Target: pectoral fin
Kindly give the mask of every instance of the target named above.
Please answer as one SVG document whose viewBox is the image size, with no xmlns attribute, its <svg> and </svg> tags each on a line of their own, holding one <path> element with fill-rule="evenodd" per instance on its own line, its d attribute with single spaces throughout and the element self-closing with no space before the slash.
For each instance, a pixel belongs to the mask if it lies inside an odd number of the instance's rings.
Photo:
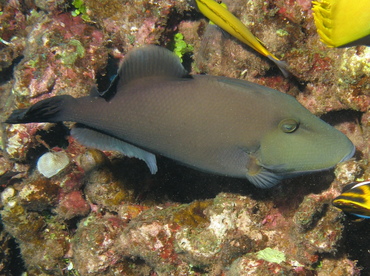
<svg viewBox="0 0 370 276">
<path fill-rule="evenodd" d="M 249 161 L 247 165 L 247 172 L 246 176 L 248 180 L 256 186 L 260 188 L 270 188 L 274 186 L 280 182 L 284 177 L 283 176 L 276 173 L 263 166 L 253 154 L 249 154 Z"/>
<path fill-rule="evenodd" d="M 247 173 L 246 177 L 251 183 L 260 188 L 270 188 L 278 184 L 284 177 L 261 167 L 259 173 L 255 174 L 251 174 Z"/>
</svg>

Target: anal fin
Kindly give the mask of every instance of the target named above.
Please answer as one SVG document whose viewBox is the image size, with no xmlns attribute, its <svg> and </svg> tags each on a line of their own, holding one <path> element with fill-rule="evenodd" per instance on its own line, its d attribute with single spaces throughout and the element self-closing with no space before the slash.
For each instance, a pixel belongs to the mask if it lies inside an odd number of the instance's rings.
<svg viewBox="0 0 370 276">
<path fill-rule="evenodd" d="M 76 124 L 76 126 L 71 130 L 71 134 L 77 141 L 86 146 L 96 148 L 102 150 L 107 150 L 118 151 L 122 153 L 128 157 L 134 157 L 144 161 L 147 165 L 151 173 L 154 174 L 157 172 L 158 168 L 157 169 L 156 159 L 155 155 L 126 142 L 93 129 L 81 124 Z"/>
</svg>

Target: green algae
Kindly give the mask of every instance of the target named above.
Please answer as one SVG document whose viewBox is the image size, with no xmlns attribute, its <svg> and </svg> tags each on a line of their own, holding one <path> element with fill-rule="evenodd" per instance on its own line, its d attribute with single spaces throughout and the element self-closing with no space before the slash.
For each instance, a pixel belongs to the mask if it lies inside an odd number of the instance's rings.
<svg viewBox="0 0 370 276">
<path fill-rule="evenodd" d="M 190 45 L 185 42 L 183 34 L 179 33 L 176 33 L 174 37 L 174 48 L 173 52 L 180 58 L 181 62 L 183 61 L 182 59 L 183 55 L 184 55 L 194 50 L 193 46 Z"/>
<path fill-rule="evenodd" d="M 74 64 L 78 58 L 83 58 L 85 55 L 85 49 L 83 45 L 79 40 L 75 39 L 71 39 L 68 43 L 66 49 L 60 54 L 60 58 L 63 64 L 70 66 Z"/>
<path fill-rule="evenodd" d="M 285 262 L 286 258 L 284 253 L 282 252 L 268 247 L 262 250 L 257 252 L 257 257 L 266 261 L 279 264 L 282 262 Z"/>
<path fill-rule="evenodd" d="M 90 22 L 91 20 L 88 14 L 87 13 L 87 9 L 85 4 L 83 0 L 74 0 L 72 3 L 72 4 L 75 9 L 76 10 L 72 11 L 72 16 L 77 16 L 81 15 L 81 18 L 85 21 Z"/>
<path fill-rule="evenodd" d="M 278 29 L 276 32 L 277 35 L 281 37 L 286 36 L 290 35 L 289 34 L 286 30 L 282 29 Z"/>
</svg>

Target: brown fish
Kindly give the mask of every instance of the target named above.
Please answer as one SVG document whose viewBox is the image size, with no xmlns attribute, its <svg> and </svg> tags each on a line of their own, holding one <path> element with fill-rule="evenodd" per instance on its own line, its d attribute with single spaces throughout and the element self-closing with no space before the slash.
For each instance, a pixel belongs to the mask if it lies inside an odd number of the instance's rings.
<svg viewBox="0 0 370 276">
<path fill-rule="evenodd" d="M 249 82 L 231 78 L 201 75 L 188 75 L 176 56 L 165 48 L 154 46 L 148 46 L 131 51 L 126 57 L 119 71 L 119 76 L 113 83 L 109 91 L 102 96 L 95 92 L 88 96 L 77 99 L 67 95 L 53 97 L 39 102 L 27 109 L 15 110 L 6 123 L 50 122 L 71 121 L 78 122 L 70 133 L 82 144 L 104 150 L 117 150 L 129 156 L 135 156 L 145 161 L 153 174 L 157 171 L 155 154 L 160 154 L 202 171 L 233 177 L 246 178 L 257 186 L 266 188 L 275 185 L 283 178 L 308 172 L 327 169 L 352 156 L 354 152 L 354 146 L 346 136 L 312 114 L 292 97 L 278 91 Z"/>
</svg>

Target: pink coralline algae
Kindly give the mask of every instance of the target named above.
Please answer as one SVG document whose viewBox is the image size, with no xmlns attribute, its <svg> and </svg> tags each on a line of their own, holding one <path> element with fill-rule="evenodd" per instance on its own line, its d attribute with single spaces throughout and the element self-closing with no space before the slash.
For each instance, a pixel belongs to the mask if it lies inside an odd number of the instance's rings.
<svg viewBox="0 0 370 276">
<path fill-rule="evenodd" d="M 106 57 L 106 52 L 102 49 L 103 39 L 103 35 L 99 30 L 87 25 L 78 17 L 73 17 L 67 13 L 52 17 L 52 19 L 42 14 L 30 32 L 28 41 L 30 45 L 25 52 L 23 61 L 18 65 L 18 69 L 15 74 L 15 83 L 13 89 L 18 97 L 27 96 L 34 98 L 41 96 L 47 93 L 54 93 L 64 90 L 69 93 L 73 93 L 71 89 L 77 89 L 81 91 L 85 91 L 89 89 L 87 86 L 88 81 L 93 79 L 98 68 L 103 64 Z M 70 81 L 79 79 L 79 81 Z M 94 83 L 90 82 L 90 86 Z"/>
<path fill-rule="evenodd" d="M 67 220 L 77 216 L 85 216 L 89 213 L 90 209 L 90 207 L 88 203 L 83 197 L 83 195 L 81 191 L 73 191 L 65 195 L 62 195 L 62 198 L 59 203 L 56 209 L 56 213 L 63 218 Z"/>
<path fill-rule="evenodd" d="M 274 54 L 288 63 L 292 78 L 284 78 L 274 64 L 238 41 L 224 34 L 193 9 L 187 1 L 159 1 L 83 0 L 84 13 L 74 17 L 71 12 L 76 9 L 75 1 L 9 1 L 0 3 L 0 118 L 3 122 L 13 109 L 26 107 L 44 98 L 65 94 L 76 97 L 87 95 L 101 76 L 109 77 L 107 57 L 122 58 L 130 49 L 149 43 L 174 48 L 173 38 L 176 33 L 182 33 L 185 42 L 193 47 L 193 53 L 182 57 L 189 71 L 249 80 L 294 96 L 313 113 L 332 124 L 349 137 L 356 146 L 355 158 L 337 165 L 336 169 L 284 181 L 280 186 L 267 190 L 256 189 L 244 181 L 201 174 L 174 164 L 159 157 L 159 172 L 152 176 L 141 161 L 127 158 L 117 153 L 85 148 L 69 136 L 70 123 L 51 124 L 3 125 L 0 141 L 0 212 L 1 216 L 0 239 L 0 275 L 14 275 L 24 273 L 28 275 L 234 275 L 366 275 L 370 273 L 368 250 L 370 238 L 365 235 L 370 221 L 352 221 L 339 210 L 331 205 L 331 200 L 338 195 L 347 183 L 370 179 L 369 155 L 370 119 L 370 52 L 368 47 L 360 46 L 350 48 L 330 49 L 320 42 L 313 20 L 310 0 L 253 1 L 224 0 L 228 7 L 264 44 Z M 46 152 L 64 152 L 69 163 L 55 174 L 47 178 L 37 170 L 37 162 Z M 15 269 L 11 263 L 23 263 Z"/>
</svg>

